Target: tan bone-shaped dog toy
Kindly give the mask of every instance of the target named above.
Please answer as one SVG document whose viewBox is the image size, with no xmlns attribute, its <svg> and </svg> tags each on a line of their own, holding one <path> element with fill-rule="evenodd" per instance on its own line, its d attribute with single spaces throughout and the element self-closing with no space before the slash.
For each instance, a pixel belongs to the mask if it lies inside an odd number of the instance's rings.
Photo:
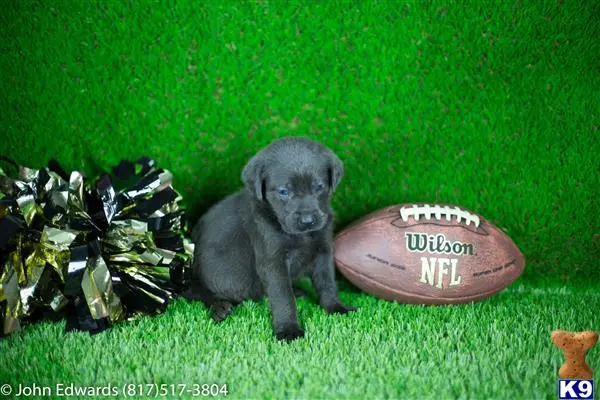
<svg viewBox="0 0 600 400">
<path fill-rule="evenodd" d="M 591 379 L 593 374 L 592 370 L 585 361 L 585 357 L 589 349 L 593 347 L 598 340 L 598 333 L 593 331 L 573 332 L 569 332 L 560 330 L 552 331 L 551 338 L 552 342 L 563 351 L 565 358 L 565 362 L 561 367 L 559 371 L 559 377 L 563 379 Z"/>
</svg>

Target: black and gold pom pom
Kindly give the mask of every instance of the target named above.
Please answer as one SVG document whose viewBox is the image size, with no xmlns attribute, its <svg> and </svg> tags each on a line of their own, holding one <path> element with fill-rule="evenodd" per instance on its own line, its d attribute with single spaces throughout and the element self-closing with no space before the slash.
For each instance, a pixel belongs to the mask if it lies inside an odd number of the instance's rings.
<svg viewBox="0 0 600 400">
<path fill-rule="evenodd" d="M 6 335 L 19 329 L 21 325 L 41 318 L 67 318 L 66 329 L 98 333 L 123 320 L 164 311 L 167 305 L 187 284 L 193 255 L 193 245 L 188 238 L 188 231 L 180 196 L 172 187 L 172 174 L 167 170 L 158 168 L 152 159 L 143 158 L 134 162 L 123 161 L 109 174 L 105 174 L 90 182 L 77 170 L 67 174 L 56 161 L 51 161 L 46 169 L 34 170 L 18 166 L 12 161 L 5 159 L 14 174 L 0 171 L 0 333 Z"/>
</svg>

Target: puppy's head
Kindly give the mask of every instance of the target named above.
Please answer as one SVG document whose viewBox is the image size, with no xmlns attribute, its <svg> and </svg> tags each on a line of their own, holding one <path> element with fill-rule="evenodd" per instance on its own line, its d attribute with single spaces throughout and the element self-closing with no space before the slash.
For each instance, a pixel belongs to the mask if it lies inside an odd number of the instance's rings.
<svg viewBox="0 0 600 400">
<path fill-rule="evenodd" d="M 265 203 L 272 211 L 285 233 L 296 234 L 319 230 L 325 226 L 329 218 L 331 197 L 343 175 L 343 163 L 333 152 L 317 142 L 298 137 L 289 137 L 275 141 L 255 155 L 242 170 L 242 179 L 247 189 L 257 201 Z"/>
</svg>

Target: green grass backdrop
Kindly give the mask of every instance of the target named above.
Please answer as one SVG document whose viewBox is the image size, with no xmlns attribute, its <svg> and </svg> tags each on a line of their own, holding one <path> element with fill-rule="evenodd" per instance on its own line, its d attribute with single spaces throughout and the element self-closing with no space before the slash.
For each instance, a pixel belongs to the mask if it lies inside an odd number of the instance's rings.
<svg viewBox="0 0 600 400">
<path fill-rule="evenodd" d="M 240 171 L 248 157 L 272 140 L 287 135 L 305 135 L 329 145 L 345 163 L 346 175 L 334 199 L 339 229 L 364 214 L 389 204 L 418 201 L 454 203 L 471 208 L 505 229 L 525 254 L 527 265 L 522 279 L 504 293 L 478 305 L 440 308 L 408 307 L 376 300 L 341 283 L 343 299 L 362 306 L 360 312 L 348 317 L 328 317 L 303 298 L 299 303 L 308 338 L 286 347 L 272 342 L 267 303 L 247 303 L 221 327 L 212 326 L 202 305 L 178 302 L 163 316 L 126 323 L 101 336 L 62 335 L 62 324 L 39 324 L 0 343 L 0 380 L 13 383 L 71 381 L 87 384 L 98 382 L 226 382 L 237 397 L 402 397 L 554 397 L 560 354 L 548 341 L 550 329 L 600 329 L 600 183 L 599 96 L 600 8 L 595 1 L 313 1 L 51 1 L 7 0 L 0 11 L 1 152 L 30 167 L 43 167 L 51 157 L 59 160 L 67 170 L 78 169 L 91 174 L 125 159 L 148 155 L 175 174 L 175 186 L 183 195 L 194 218 L 240 185 Z M 600 370 L 598 350 L 589 355 Z"/>
</svg>

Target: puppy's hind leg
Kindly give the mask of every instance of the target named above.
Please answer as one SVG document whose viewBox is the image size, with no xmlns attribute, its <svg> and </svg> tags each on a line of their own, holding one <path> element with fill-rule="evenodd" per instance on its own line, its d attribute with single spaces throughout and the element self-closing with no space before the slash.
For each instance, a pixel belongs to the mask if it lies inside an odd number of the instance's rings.
<svg viewBox="0 0 600 400">
<path fill-rule="evenodd" d="M 231 313 L 236 306 L 231 302 L 226 300 L 221 300 L 215 299 L 215 301 L 210 305 L 209 310 L 212 319 L 217 323 L 221 322 L 227 318 Z"/>
<path fill-rule="evenodd" d="M 216 322 L 220 322 L 226 319 L 236 306 L 233 303 L 227 300 L 219 299 L 200 282 L 198 281 L 192 281 L 189 288 L 183 293 L 183 297 L 190 300 L 200 300 L 208 308 L 211 318 Z"/>
<path fill-rule="evenodd" d="M 214 296 L 211 291 L 208 290 L 200 281 L 196 280 L 191 280 L 189 286 L 186 290 L 182 292 L 182 297 L 189 300 L 198 300 L 206 304 L 210 303 L 214 300 Z"/>
<path fill-rule="evenodd" d="M 309 297 L 309 293 L 304 289 L 298 286 L 294 286 L 293 288 L 294 292 L 294 296 L 297 298 L 305 297 Z"/>
</svg>

